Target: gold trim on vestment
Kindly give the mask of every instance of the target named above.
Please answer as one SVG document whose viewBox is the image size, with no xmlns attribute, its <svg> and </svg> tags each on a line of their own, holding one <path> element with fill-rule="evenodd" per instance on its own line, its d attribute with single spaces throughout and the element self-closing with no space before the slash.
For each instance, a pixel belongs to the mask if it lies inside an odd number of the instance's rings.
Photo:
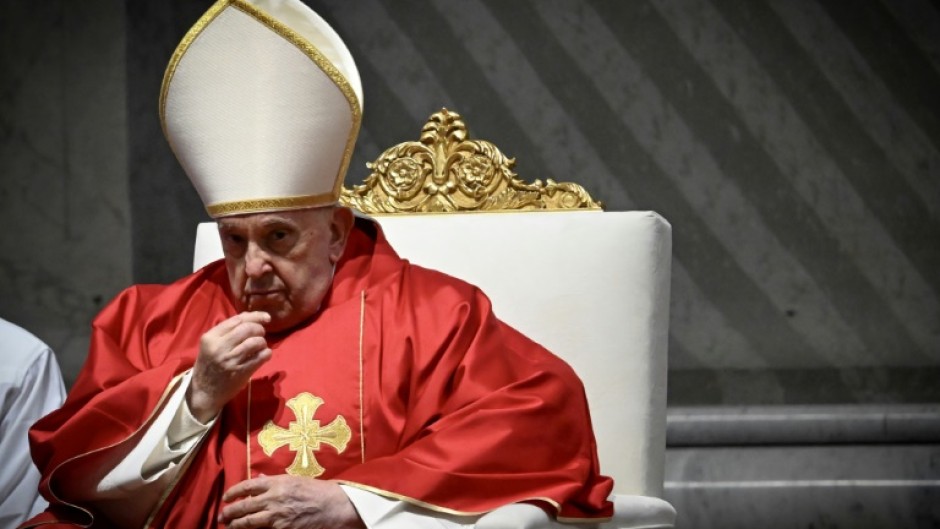
<svg viewBox="0 0 940 529">
<path fill-rule="evenodd" d="M 67 502 L 61 499 L 54 491 L 52 485 L 54 475 L 61 467 L 78 459 L 113 448 L 126 442 L 137 434 L 154 419 L 157 410 L 161 408 L 169 394 L 173 392 L 171 390 L 179 381 L 179 379 L 186 373 L 184 372 L 173 377 L 167 386 L 151 412 L 143 423 L 129 435 L 116 443 L 80 454 L 74 456 L 64 461 L 55 467 L 49 475 L 49 491 L 55 501 L 66 506 L 77 509 L 89 516 L 90 522 L 84 525 L 78 524 L 81 527 L 89 527 L 94 524 L 95 517 L 92 512 L 78 505 Z M 53 522 L 47 522 L 23 527 L 36 527 L 40 525 L 47 525 L 53 523 L 66 523 L 58 520 Z M 150 516 L 159 508 L 159 503 Z"/>
<path fill-rule="evenodd" d="M 432 504 L 410 497 L 352 481 L 340 479 L 336 482 L 395 500 L 402 501 L 433 511 L 456 516 L 480 516 L 493 511 L 461 511 Z M 548 497 L 534 497 L 516 500 L 511 504 L 538 501 L 545 502 L 553 507 L 556 512 L 555 520 L 565 523 L 604 523 L 610 521 L 613 517 L 595 518 L 581 518 L 561 517 L 557 515 L 561 509 L 560 504 Z"/>
<path fill-rule="evenodd" d="M 246 479 L 251 479 L 251 411 L 252 389 L 252 379 L 249 377 L 247 388 L 247 401 L 248 405 L 246 407 L 246 460 L 247 464 L 246 471 Z"/>
<path fill-rule="evenodd" d="M 361 457 L 362 463 L 365 463 L 366 457 L 365 446 L 364 423 L 364 405 L 363 354 L 364 332 L 365 305 L 366 293 L 364 289 L 361 293 L 360 321 L 359 344 L 359 417 Z"/>
<path fill-rule="evenodd" d="M 247 395 L 246 418 L 246 443 L 247 467 L 246 471 L 247 479 L 252 479 L 252 474 L 251 470 L 252 464 L 252 459 L 251 422 L 250 422 L 252 402 L 252 395 L 250 390 L 251 384 L 251 380 L 249 377 L 249 391 Z"/>
<path fill-rule="evenodd" d="M 362 290 L 360 299 L 359 336 L 359 353 L 358 370 L 359 390 L 358 394 L 359 402 L 359 421 L 361 461 L 365 462 L 364 408 L 364 387 L 363 352 L 366 290 Z M 250 415 L 252 403 L 251 392 L 251 381 L 249 380 L 248 388 L 246 440 L 247 459 L 248 469 L 248 479 L 251 479 L 251 449 L 252 445 L 251 436 L 251 426 Z M 279 428 L 271 420 L 264 427 L 257 435 L 258 443 L 267 455 L 271 456 L 276 448 L 269 449 L 262 440 L 262 435 L 272 428 Z M 349 431 L 343 416 L 339 413 L 333 423 L 325 428 L 333 427 L 339 421 Z M 348 437 L 340 447 L 328 442 L 324 441 L 334 447 L 339 455 L 345 451 Z M 308 395 L 322 403 L 322 399 L 303 391 L 295 399 L 303 395 Z M 297 475 L 287 468 L 286 474 Z M 287 406 L 292 408 L 289 400 Z M 310 477 L 316 478 L 320 473 Z M 297 410 L 294 410 L 297 418 Z M 314 460 L 314 464 L 318 465 Z"/>
<path fill-rule="evenodd" d="M 433 511 L 456 516 L 478 516 L 484 514 L 489 511 L 461 511 L 439 506 L 396 493 L 348 480 L 338 479 L 336 482 L 399 501 L 403 501 Z"/>
<path fill-rule="evenodd" d="M 556 516 L 556 520 L 561 523 L 579 524 L 598 523 L 605 523 L 611 521 L 614 517 L 596 518 L 577 518 Z"/>
</svg>

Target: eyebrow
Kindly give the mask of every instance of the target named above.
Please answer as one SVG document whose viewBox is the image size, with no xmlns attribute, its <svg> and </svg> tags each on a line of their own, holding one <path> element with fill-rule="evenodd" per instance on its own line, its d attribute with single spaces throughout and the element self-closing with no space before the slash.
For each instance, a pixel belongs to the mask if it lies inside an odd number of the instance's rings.
<svg viewBox="0 0 940 529">
<path fill-rule="evenodd" d="M 297 228 L 297 223 L 286 217 L 279 216 L 275 216 L 266 219 L 261 222 L 262 228 L 282 227 Z M 223 230 L 237 229 L 241 226 L 235 222 L 238 222 L 227 219 L 220 219 L 218 223 L 219 228 Z"/>
<path fill-rule="evenodd" d="M 293 228 L 296 227 L 296 223 L 285 217 L 272 217 L 261 222 L 262 226 L 267 228 L 281 226 L 285 226 Z"/>
</svg>

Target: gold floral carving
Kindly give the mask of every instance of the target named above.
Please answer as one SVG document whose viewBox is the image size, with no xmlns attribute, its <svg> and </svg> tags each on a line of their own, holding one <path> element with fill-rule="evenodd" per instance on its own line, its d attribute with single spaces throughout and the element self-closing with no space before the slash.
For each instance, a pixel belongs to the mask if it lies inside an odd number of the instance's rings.
<svg viewBox="0 0 940 529">
<path fill-rule="evenodd" d="M 477 211 L 584 209 L 601 209 L 601 204 L 593 199 L 581 186 L 573 183 L 558 183 L 550 179 L 526 184 L 513 171 L 515 160 L 507 157 L 492 143 L 482 140 L 471 140 L 466 126 L 458 113 L 443 109 L 431 116 L 423 128 L 419 141 L 404 142 L 387 149 L 374 161 L 366 165 L 372 171 L 363 184 L 342 190 L 340 202 L 368 214 Z"/>
</svg>

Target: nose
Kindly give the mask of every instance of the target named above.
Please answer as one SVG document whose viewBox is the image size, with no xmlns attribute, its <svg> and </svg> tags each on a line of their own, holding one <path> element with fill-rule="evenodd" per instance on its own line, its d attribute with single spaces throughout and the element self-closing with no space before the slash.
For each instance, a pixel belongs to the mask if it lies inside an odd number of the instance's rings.
<svg viewBox="0 0 940 529">
<path fill-rule="evenodd" d="M 270 260 L 270 255 L 264 249 L 252 241 L 248 246 L 245 257 L 245 266 L 246 274 L 251 278 L 259 278 L 273 270 Z"/>
</svg>

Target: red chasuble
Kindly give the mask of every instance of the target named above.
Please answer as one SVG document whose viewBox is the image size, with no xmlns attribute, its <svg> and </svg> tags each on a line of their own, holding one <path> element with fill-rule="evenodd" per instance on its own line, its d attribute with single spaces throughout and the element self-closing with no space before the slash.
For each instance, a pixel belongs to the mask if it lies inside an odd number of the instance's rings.
<svg viewBox="0 0 940 529">
<path fill-rule="evenodd" d="M 456 279 L 409 264 L 394 253 L 375 224 L 358 219 L 322 310 L 310 321 L 284 334 L 267 336 L 274 357 L 254 374 L 250 383 L 224 410 L 147 523 L 151 527 L 215 528 L 223 491 L 248 477 L 289 473 L 334 480 L 445 513 L 479 514 L 513 502 L 534 502 L 565 521 L 609 518 L 612 479 L 600 475 L 588 409 L 580 381 L 565 363 L 496 318 L 482 292 Z M 169 286 L 135 286 L 122 293 L 95 319 L 91 353 L 63 408 L 39 421 L 30 432 L 33 456 L 43 476 L 41 490 L 50 503 L 50 509 L 30 522 L 110 526 L 106 519 L 62 496 L 68 482 L 85 472 L 99 454 L 127 448 L 127 440 L 150 422 L 178 375 L 193 366 L 201 334 L 234 314 L 224 263 L 217 262 Z"/>
</svg>

